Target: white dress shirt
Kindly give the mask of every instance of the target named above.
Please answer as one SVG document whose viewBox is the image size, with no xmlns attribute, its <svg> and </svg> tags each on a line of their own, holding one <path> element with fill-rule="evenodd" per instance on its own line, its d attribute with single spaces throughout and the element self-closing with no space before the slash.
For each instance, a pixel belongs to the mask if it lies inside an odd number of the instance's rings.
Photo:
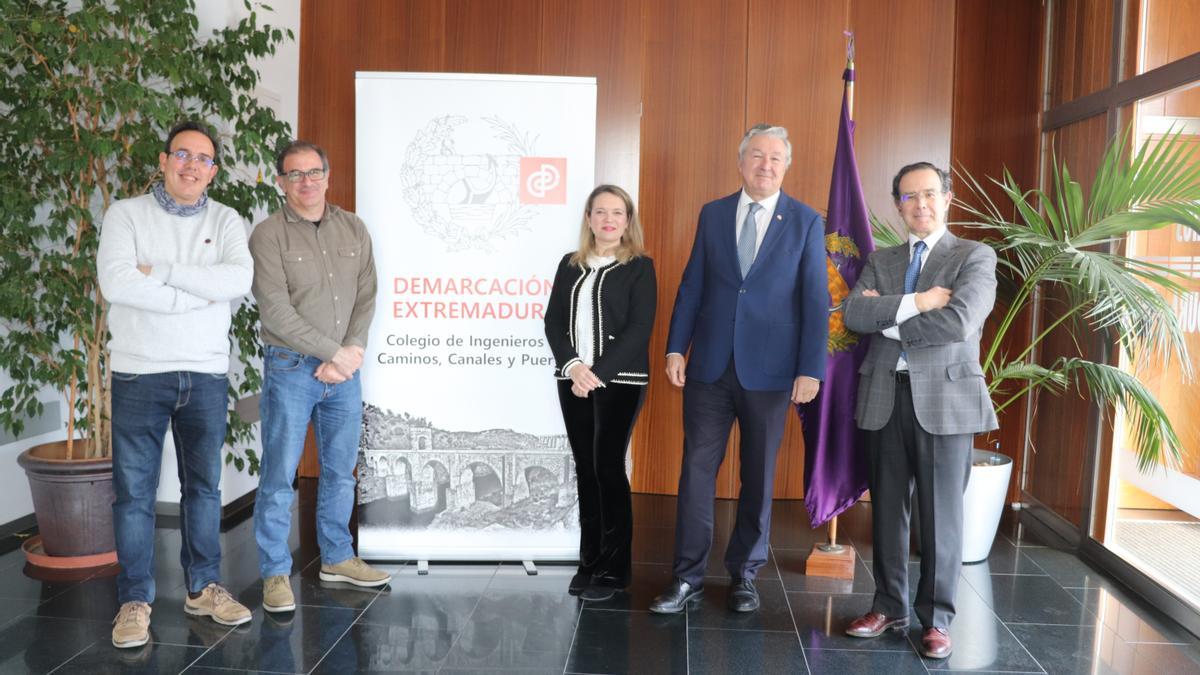
<svg viewBox="0 0 1200 675">
<path fill-rule="evenodd" d="M 899 341 L 901 338 L 898 326 L 921 313 L 916 306 L 915 292 L 903 296 L 897 311 L 894 325 L 880 332 L 885 337 Z M 922 271 L 930 253 L 947 231 L 944 227 L 939 230 L 928 235 L 924 239 L 926 246 L 920 263 Z M 911 264 L 915 243 L 921 239 L 910 233 L 909 238 L 909 260 Z M 909 370 L 906 359 L 902 355 L 897 362 L 896 370 L 901 371 Z"/>
<path fill-rule="evenodd" d="M 755 256 L 757 256 L 765 237 L 766 232 L 772 221 L 780 194 L 778 190 L 773 194 L 757 202 L 763 207 L 755 214 L 756 230 Z M 736 234 L 735 241 L 740 241 L 742 230 L 751 203 L 755 201 L 743 189 L 739 197 L 734 225 Z"/>
</svg>

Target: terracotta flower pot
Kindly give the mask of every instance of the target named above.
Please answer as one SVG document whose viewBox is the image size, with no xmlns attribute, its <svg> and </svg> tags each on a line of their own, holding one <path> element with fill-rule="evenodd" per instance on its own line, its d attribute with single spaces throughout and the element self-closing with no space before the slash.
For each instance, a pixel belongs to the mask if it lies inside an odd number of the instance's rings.
<svg viewBox="0 0 1200 675">
<path fill-rule="evenodd" d="M 115 547 L 112 512 L 114 498 L 111 458 L 67 460 L 66 441 L 33 446 L 18 456 L 18 463 L 27 473 L 37 521 L 45 552 L 52 556 L 85 556 L 112 551 Z"/>
</svg>

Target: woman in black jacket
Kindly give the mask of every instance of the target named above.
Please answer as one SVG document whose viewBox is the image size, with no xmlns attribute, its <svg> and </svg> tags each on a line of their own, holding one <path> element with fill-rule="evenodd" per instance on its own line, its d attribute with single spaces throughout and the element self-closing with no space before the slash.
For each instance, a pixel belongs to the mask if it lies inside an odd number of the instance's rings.
<svg viewBox="0 0 1200 675">
<path fill-rule="evenodd" d="M 570 584 L 570 592 L 591 600 L 605 600 L 630 584 L 632 520 L 630 488 L 625 470 L 625 458 L 631 433 L 644 399 L 649 370 L 648 345 L 655 314 L 657 292 L 653 261 L 645 255 L 641 226 L 636 217 L 632 199 L 622 188 L 603 184 L 592 191 L 586 203 L 578 250 L 566 255 L 559 264 L 545 316 L 546 337 L 555 357 L 561 408 L 576 467 L 581 530 L 580 565 Z"/>
</svg>

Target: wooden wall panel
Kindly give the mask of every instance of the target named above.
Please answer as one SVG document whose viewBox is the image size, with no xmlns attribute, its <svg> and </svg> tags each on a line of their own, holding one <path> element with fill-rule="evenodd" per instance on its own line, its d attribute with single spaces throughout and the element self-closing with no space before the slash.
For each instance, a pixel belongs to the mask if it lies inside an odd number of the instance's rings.
<svg viewBox="0 0 1200 675">
<path fill-rule="evenodd" d="M 1004 4 L 973 2 L 960 3 L 957 8 L 951 165 L 975 177 L 986 189 L 993 203 L 1004 204 L 1003 194 L 984 177 L 1000 177 L 1007 169 L 1026 190 L 1038 184 L 1038 111 L 1041 63 L 1042 9 L 1040 0 L 1014 0 Z M 1001 413 L 999 432 L 977 439 L 979 447 L 990 447 L 998 440 L 1000 451 L 1014 459 L 1014 476 L 1020 477 L 1024 454 L 1026 405 L 1013 405 Z M 1018 353 L 1029 332 L 1030 317 L 1024 314 L 1009 332 L 1005 347 L 1009 353 Z M 998 305 L 984 330 L 984 346 L 989 345 L 1006 308 Z M 956 185 L 955 201 L 972 201 L 964 182 L 960 179 Z M 957 235 L 973 238 L 981 238 L 986 232 L 954 225 Z M 1008 502 L 1019 501 L 1019 479 L 1011 480 Z M 967 215 L 961 209 L 953 209 L 950 220 L 961 223 Z"/>
<path fill-rule="evenodd" d="M 1051 108 L 1103 89 L 1111 84 L 1111 60 L 1113 20 L 1113 4 L 1108 0 L 1060 0 L 1053 5 L 1050 21 L 1052 30 L 1051 68 L 1055 76 L 1050 79 Z"/>
<path fill-rule="evenodd" d="M 700 205 L 737 189 L 736 147 L 745 129 L 746 0 L 663 0 L 644 4 L 644 67 L 642 79 L 642 102 L 640 190 L 641 215 L 647 226 L 647 246 L 657 265 L 659 313 L 651 341 L 651 381 L 646 403 L 634 436 L 633 485 L 636 491 L 667 494 L 676 493 L 682 454 L 682 395 L 663 376 L 666 335 L 676 290 L 691 247 Z M 723 466 L 717 491 L 720 496 L 736 495 L 736 457 L 729 457 Z"/>
<path fill-rule="evenodd" d="M 447 72 L 537 74 L 541 61 L 541 51 L 544 35 L 541 29 L 542 2 L 538 0 L 446 0 L 446 27 L 442 35 L 445 46 L 445 68 Z"/>
<path fill-rule="evenodd" d="M 639 196 L 638 176 L 640 141 L 643 24 L 641 0 L 611 0 L 607 2 L 547 2 L 543 16 L 544 41 L 540 71 L 546 75 L 597 76 L 596 184 L 609 183 L 624 187 L 637 201 Z M 654 228 L 654 223 L 642 223 L 648 227 Z"/>
<path fill-rule="evenodd" d="M 840 76 L 846 61 L 845 49 L 846 39 L 842 33 L 850 3 L 818 0 L 757 0 L 750 5 L 746 77 L 746 127 L 763 121 L 787 127 L 793 147 L 793 161 L 785 177 L 783 190 L 822 213 L 826 210 L 843 85 Z M 805 449 L 802 426 L 797 415 L 789 415 L 777 462 L 775 493 L 777 497 L 798 498 L 803 496 Z M 808 38 L 797 41 L 794 36 L 802 34 Z"/>
<path fill-rule="evenodd" d="M 890 179 L 899 165 L 924 158 L 945 165 L 950 158 L 957 40 L 954 0 L 899 0 L 887 3 L 857 0 L 363 0 L 353 3 L 302 0 L 300 135 L 327 147 L 333 167 L 329 198 L 348 208 L 354 208 L 354 71 L 364 70 L 539 73 L 598 77 L 597 180 L 620 183 L 637 196 L 650 250 L 658 268 L 660 310 L 651 344 L 652 376 L 647 403 L 634 436 L 634 488 L 642 492 L 675 493 L 682 450 L 681 396 L 662 376 L 666 330 L 678 282 L 690 248 L 700 205 L 737 190 L 736 147 L 747 126 L 765 120 L 789 127 L 795 155 L 784 189 L 823 213 L 826 205 L 844 61 L 844 29 L 856 30 L 858 42 L 856 111 L 860 168 L 871 208 L 891 218 Z M 798 424 L 791 423 L 781 461 L 776 497 L 802 496 L 803 450 Z M 718 494 L 731 497 L 737 492 L 735 451 L 722 469 Z M 917 25 L 934 28 L 939 40 L 918 39 L 896 27 Z M 987 125 L 969 114 L 962 119 Z"/>
<path fill-rule="evenodd" d="M 955 2 L 951 0 L 899 0 L 883 3 L 860 0 L 851 5 L 850 24 L 857 35 L 858 83 L 856 90 L 857 147 L 861 177 L 869 208 L 877 215 L 901 222 L 890 197 L 891 180 L 900 166 L 917 161 L 929 161 L 943 167 L 949 163 L 954 76 L 955 22 Z M 937 33 L 938 39 L 915 39 L 913 29 L 918 33 Z"/>
<path fill-rule="evenodd" d="M 358 32 L 352 36 L 352 45 L 357 55 L 354 66 L 357 71 L 394 71 L 400 69 L 417 72 L 437 72 L 446 70 L 446 51 L 443 37 L 447 21 L 447 8 L 445 3 L 416 0 L 394 0 L 385 2 L 356 3 L 352 6 L 342 3 L 321 2 L 312 4 L 331 5 L 339 12 L 358 11 Z"/>
</svg>

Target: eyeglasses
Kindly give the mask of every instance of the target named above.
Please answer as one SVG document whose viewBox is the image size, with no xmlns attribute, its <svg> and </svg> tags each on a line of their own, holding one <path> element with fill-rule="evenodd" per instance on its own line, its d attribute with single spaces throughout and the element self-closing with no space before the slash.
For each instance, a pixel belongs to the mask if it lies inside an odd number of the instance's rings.
<svg viewBox="0 0 1200 675">
<path fill-rule="evenodd" d="M 931 201 L 940 195 L 944 194 L 944 191 L 936 189 L 928 189 L 918 192 L 909 192 L 901 194 L 899 200 L 902 204 L 917 203 L 918 197 L 922 198 L 926 201 Z"/>
<path fill-rule="evenodd" d="M 169 153 L 179 164 L 186 165 L 194 161 L 198 162 L 206 168 L 210 168 L 214 166 L 215 162 L 214 158 L 203 154 L 192 155 L 188 150 L 181 149 Z"/>
<path fill-rule="evenodd" d="M 300 183 L 306 177 L 313 182 L 321 181 L 325 176 L 327 172 L 324 168 L 315 168 L 307 171 L 293 170 L 286 173 L 285 176 L 286 180 L 291 183 Z"/>
</svg>

